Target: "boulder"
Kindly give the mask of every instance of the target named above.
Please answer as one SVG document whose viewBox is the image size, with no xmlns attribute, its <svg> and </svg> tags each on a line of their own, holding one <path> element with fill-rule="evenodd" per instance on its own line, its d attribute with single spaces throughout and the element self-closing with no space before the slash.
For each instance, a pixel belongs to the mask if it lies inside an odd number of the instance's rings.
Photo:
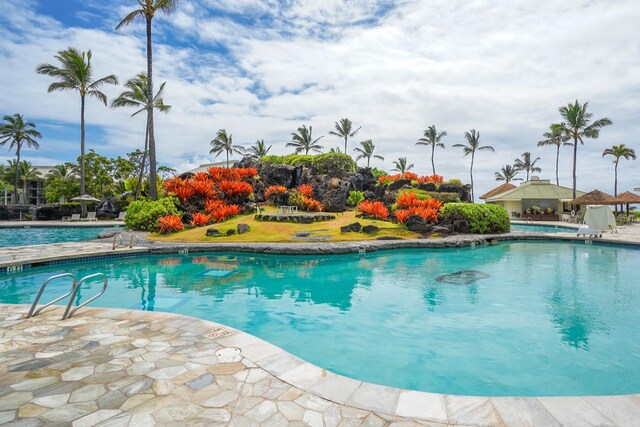
<svg viewBox="0 0 640 427">
<path fill-rule="evenodd" d="M 411 188 L 411 180 L 405 179 L 400 179 L 390 184 L 388 187 L 389 190 L 392 191 L 398 190 L 406 186 Z"/>
<path fill-rule="evenodd" d="M 236 230 L 234 229 L 229 229 L 228 231 L 227 229 L 226 235 L 228 236 L 236 234 Z"/>
<path fill-rule="evenodd" d="M 364 181 L 363 176 L 359 173 L 350 173 L 349 175 L 349 179 L 351 183 L 350 191 L 363 191 L 363 185 Z"/>
<path fill-rule="evenodd" d="M 123 230 L 117 229 L 107 229 L 109 230 L 104 230 L 97 234 L 97 239 L 108 239 L 121 232 Z"/>
<path fill-rule="evenodd" d="M 470 226 L 467 220 L 454 220 L 453 223 L 453 230 L 457 233 L 466 234 L 470 233 Z"/>
<path fill-rule="evenodd" d="M 240 234 L 244 234 L 251 230 L 250 225 L 241 223 L 237 225 L 237 233 Z"/>
<path fill-rule="evenodd" d="M 376 178 L 373 174 L 371 168 L 358 168 L 358 172 L 362 177 L 362 191 L 369 191 L 376 186 L 377 182 Z"/>
<path fill-rule="evenodd" d="M 295 237 L 309 237 L 311 234 L 311 232 L 296 232 L 295 235 Z"/>
<path fill-rule="evenodd" d="M 95 210 L 97 218 L 107 218 L 109 219 L 117 217 L 120 211 L 121 207 L 119 202 L 114 198 L 105 198 L 96 204 Z M 89 205 L 87 210 L 92 210 Z"/>
<path fill-rule="evenodd" d="M 381 229 L 377 226 L 373 225 L 368 225 L 363 227 L 362 228 L 362 232 L 368 234 L 373 234 L 379 231 Z"/>
<path fill-rule="evenodd" d="M 266 163 L 260 163 L 259 175 L 265 186 L 280 185 L 290 188 L 293 184 L 295 168 L 291 166 Z"/>
<path fill-rule="evenodd" d="M 31 207 L 32 215 L 35 215 L 35 219 L 40 220 L 61 220 L 62 217 L 70 216 L 75 213 L 81 213 L 81 206 L 78 204 L 62 204 L 55 203 L 51 204 L 40 205 L 36 207 Z"/>
<path fill-rule="evenodd" d="M 212 228 L 208 228 L 206 231 L 206 236 L 211 237 L 219 236 L 220 235 L 220 231 L 217 229 Z"/>
<path fill-rule="evenodd" d="M 355 222 L 348 225 L 344 226 L 341 227 L 341 232 L 357 232 L 361 231 L 362 227 L 362 226 L 359 222 Z"/>
<path fill-rule="evenodd" d="M 351 186 L 351 181 L 329 176 L 330 175 L 316 175 L 311 177 L 310 181 L 308 183 L 312 185 L 315 191 L 315 195 L 314 198 L 322 203 L 324 212 L 342 212 L 346 210 L 347 206 L 346 202 Z"/>
<path fill-rule="evenodd" d="M 433 226 L 430 231 L 431 234 L 438 234 L 442 236 L 446 236 L 450 234 L 450 231 L 448 227 L 440 226 Z"/>
<path fill-rule="evenodd" d="M 374 200 L 378 198 L 375 192 L 371 191 L 372 190 L 368 190 L 363 193 L 363 195 L 365 200 Z"/>
<path fill-rule="evenodd" d="M 417 185 L 417 189 L 427 191 L 436 191 L 436 184 L 432 182 L 423 182 L 425 183 L 420 183 Z"/>
<path fill-rule="evenodd" d="M 410 215 L 407 219 L 405 223 L 407 229 L 411 231 L 416 233 L 425 234 L 430 231 L 432 227 L 428 224 L 426 220 L 420 216 L 416 215 Z"/>
</svg>

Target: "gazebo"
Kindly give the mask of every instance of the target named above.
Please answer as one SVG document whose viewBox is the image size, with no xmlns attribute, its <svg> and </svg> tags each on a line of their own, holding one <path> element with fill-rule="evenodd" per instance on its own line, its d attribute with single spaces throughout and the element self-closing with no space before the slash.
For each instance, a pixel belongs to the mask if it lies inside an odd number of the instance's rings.
<svg viewBox="0 0 640 427">
<path fill-rule="evenodd" d="M 568 202 L 572 205 L 615 205 L 624 203 L 620 199 L 598 190 L 594 190 Z"/>
<path fill-rule="evenodd" d="M 640 204 L 640 196 L 632 192 L 628 191 L 622 193 L 617 196 L 618 199 L 623 202 L 626 206 L 627 215 L 629 215 L 629 205 L 632 204 Z"/>
</svg>

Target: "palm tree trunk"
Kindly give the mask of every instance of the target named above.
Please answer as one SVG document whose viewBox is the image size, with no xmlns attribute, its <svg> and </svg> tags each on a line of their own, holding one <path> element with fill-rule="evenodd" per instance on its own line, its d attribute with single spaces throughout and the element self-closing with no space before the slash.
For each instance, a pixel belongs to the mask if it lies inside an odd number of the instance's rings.
<svg viewBox="0 0 640 427">
<path fill-rule="evenodd" d="M 473 178 L 473 174 L 474 154 L 476 153 L 472 153 L 471 163 L 470 170 L 471 191 L 472 204 L 473 203 L 475 203 L 474 196 L 474 189 Z"/>
<path fill-rule="evenodd" d="M 573 173 L 572 171 L 573 176 L 572 193 L 573 199 L 577 198 L 576 197 L 576 172 L 577 152 L 577 137 L 574 137 L 574 143 L 573 164 Z"/>
<path fill-rule="evenodd" d="M 528 183 L 529 179 L 529 169 L 526 169 L 526 180 Z"/>
<path fill-rule="evenodd" d="M 371 156 L 367 157 L 367 170 L 370 166 L 370 157 Z"/>
<path fill-rule="evenodd" d="M 18 204 L 19 200 L 18 195 L 18 189 L 19 173 L 20 157 L 20 153 L 21 143 L 19 142 L 18 141 L 16 153 L 17 157 L 16 163 L 16 167 L 14 183 L 14 204 Z"/>
<path fill-rule="evenodd" d="M 617 197 L 617 170 L 619 158 L 617 158 L 615 163 L 614 172 L 614 196 Z M 617 204 L 615 207 L 615 210 L 617 210 Z M 622 204 L 621 206 L 621 211 L 622 209 Z"/>
<path fill-rule="evenodd" d="M 345 136 L 345 143 L 344 154 L 347 154 L 347 142 L 348 138 L 349 137 Z"/>
<path fill-rule="evenodd" d="M 433 175 L 437 174 L 436 173 L 435 171 L 434 158 L 435 145 L 432 145 L 432 149 L 431 158 L 432 167 Z"/>
<path fill-rule="evenodd" d="M 229 167 L 229 152 L 230 151 L 226 150 L 226 166 L 228 170 Z"/>
<path fill-rule="evenodd" d="M 556 165 L 556 183 L 559 187 L 559 179 L 558 175 L 559 163 L 559 155 L 560 145 L 558 145 L 557 148 Z"/>
<path fill-rule="evenodd" d="M 148 79 L 147 120 L 148 132 L 149 154 L 150 176 L 150 196 L 152 201 L 156 201 L 158 199 L 157 188 L 157 175 L 156 154 L 156 150 L 154 134 L 153 107 L 153 91 L 152 68 L 152 17 L 146 16 L 146 23 L 147 47 L 147 75 Z"/>
<path fill-rule="evenodd" d="M 134 200 L 138 200 L 140 196 L 143 179 L 144 171 L 146 162 L 146 158 L 148 149 L 148 142 L 149 134 L 148 121 L 147 126 L 145 134 L 145 142 L 144 149 L 141 162 L 138 182 L 136 188 Z"/>
<path fill-rule="evenodd" d="M 80 195 L 85 195 L 85 96 L 81 94 L 81 144 L 80 167 Z M 84 202 L 81 202 L 81 215 L 86 217 L 86 206 Z"/>
</svg>

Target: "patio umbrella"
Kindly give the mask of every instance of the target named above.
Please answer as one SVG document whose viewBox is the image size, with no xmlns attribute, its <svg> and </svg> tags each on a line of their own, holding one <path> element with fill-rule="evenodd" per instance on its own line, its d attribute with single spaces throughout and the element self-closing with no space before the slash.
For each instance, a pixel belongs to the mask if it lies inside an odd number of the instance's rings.
<svg viewBox="0 0 640 427">
<path fill-rule="evenodd" d="M 626 206 L 627 215 L 629 215 L 629 205 L 632 204 L 640 204 L 640 196 L 632 192 L 628 191 L 622 193 L 617 196 L 617 198 L 621 200 Z"/>
<path fill-rule="evenodd" d="M 97 202 L 102 201 L 90 195 L 85 194 L 80 196 L 79 196 L 69 199 L 73 201 L 88 202 Z"/>
<path fill-rule="evenodd" d="M 573 205 L 614 205 L 623 203 L 620 199 L 605 193 L 598 190 L 594 190 L 575 199 L 570 202 Z"/>
</svg>

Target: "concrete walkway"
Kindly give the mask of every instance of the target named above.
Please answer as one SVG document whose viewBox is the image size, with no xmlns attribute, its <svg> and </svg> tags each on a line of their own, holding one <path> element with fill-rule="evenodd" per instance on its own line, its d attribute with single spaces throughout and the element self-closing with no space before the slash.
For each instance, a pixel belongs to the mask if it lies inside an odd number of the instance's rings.
<svg viewBox="0 0 640 427">
<path fill-rule="evenodd" d="M 83 309 L 74 318 L 60 321 L 61 307 L 50 308 L 36 318 L 25 319 L 26 306 L 0 305 L 0 425 L 145 426 L 150 425 L 289 426 L 556 426 L 567 425 L 637 426 L 640 418 L 640 395 L 597 397 L 525 398 L 500 397 L 496 398 L 444 395 L 411 391 L 365 383 L 328 372 L 253 336 L 219 324 L 173 314 L 107 309 Z"/>
</svg>

